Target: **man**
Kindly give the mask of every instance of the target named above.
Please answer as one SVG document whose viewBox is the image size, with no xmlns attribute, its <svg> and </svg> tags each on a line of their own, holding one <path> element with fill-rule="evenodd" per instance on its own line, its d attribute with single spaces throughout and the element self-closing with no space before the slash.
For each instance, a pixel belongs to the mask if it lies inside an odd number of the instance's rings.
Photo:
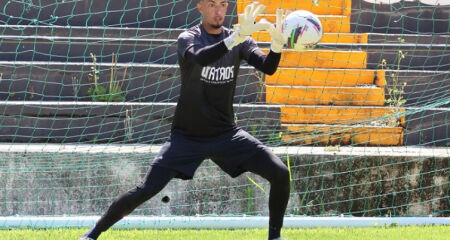
<svg viewBox="0 0 450 240">
<path fill-rule="evenodd" d="M 152 163 L 152 165 L 143 182 L 117 199 L 91 230 L 79 240 L 97 239 L 99 235 L 125 216 L 131 213 L 134 209 L 160 192 L 172 178 L 192 179 L 195 171 L 205 158 L 209 158 L 233 178 L 247 171 L 257 174 L 268 180 L 271 186 L 269 200 L 269 240 L 281 239 L 280 234 L 283 223 L 283 218 L 290 194 L 289 173 L 287 168 L 280 159 L 258 140 L 236 126 L 234 121 L 233 102 L 235 86 L 241 60 L 247 61 L 250 65 L 267 74 L 273 74 L 277 69 L 285 40 L 281 35 L 281 20 L 283 12 L 280 8 L 277 12 L 277 27 L 265 21 L 255 22 L 255 18 L 264 10 L 265 6 L 254 3 L 246 7 L 245 12 L 240 18 L 240 24 L 234 32 L 222 26 L 228 6 L 228 0 L 199 0 L 197 7 L 202 16 L 202 23 L 182 33 L 178 39 L 178 55 L 181 72 L 181 88 L 170 137 Z M 249 37 L 253 32 L 268 29 L 272 37 L 271 51 L 267 56 L 258 48 L 254 40 Z"/>
</svg>

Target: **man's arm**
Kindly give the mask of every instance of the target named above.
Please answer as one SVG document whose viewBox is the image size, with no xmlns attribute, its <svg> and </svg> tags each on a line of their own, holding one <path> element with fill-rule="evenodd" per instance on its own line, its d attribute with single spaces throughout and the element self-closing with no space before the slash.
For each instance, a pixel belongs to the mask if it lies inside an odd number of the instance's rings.
<svg viewBox="0 0 450 240">
<path fill-rule="evenodd" d="M 223 41 L 218 42 L 218 43 L 200 48 L 201 49 L 196 49 L 196 47 L 194 46 L 190 47 L 186 52 L 184 57 L 187 59 L 192 60 L 202 66 L 206 66 L 209 64 L 218 60 L 225 55 L 228 51 L 228 49 Z"/>
<path fill-rule="evenodd" d="M 282 23 L 284 20 L 283 13 L 283 9 L 277 9 L 276 14 L 276 26 L 270 24 L 268 30 L 270 34 L 272 39 L 270 51 L 268 55 L 265 55 L 258 47 L 257 49 L 254 41 L 250 41 L 248 47 L 245 49 L 255 49 L 253 50 L 243 51 L 242 54 L 244 59 L 246 59 L 248 63 L 266 74 L 271 75 L 275 73 L 279 65 L 282 49 L 283 51 L 283 46 L 286 40 L 282 33 Z"/>
<path fill-rule="evenodd" d="M 280 61 L 281 55 L 281 53 L 276 53 L 271 50 L 268 55 L 264 54 L 260 49 L 257 49 L 253 51 L 249 57 L 248 62 L 249 65 L 253 66 L 260 71 L 261 71 L 266 74 L 271 75 L 275 73 L 278 67 Z"/>
</svg>

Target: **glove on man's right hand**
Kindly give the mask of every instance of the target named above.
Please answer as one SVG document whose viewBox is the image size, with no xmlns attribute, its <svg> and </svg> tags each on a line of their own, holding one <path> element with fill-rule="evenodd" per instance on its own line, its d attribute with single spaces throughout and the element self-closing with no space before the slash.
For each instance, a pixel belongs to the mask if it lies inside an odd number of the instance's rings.
<svg viewBox="0 0 450 240">
<path fill-rule="evenodd" d="M 255 32 L 264 30 L 268 30 L 270 28 L 271 24 L 263 19 L 256 23 L 255 24 L 255 20 L 259 14 L 260 14 L 264 11 L 266 6 L 255 2 L 245 7 L 244 14 L 239 15 L 239 24 L 236 29 L 234 33 L 229 36 L 228 38 L 224 39 L 225 44 L 230 51 L 233 47 L 243 42 L 246 38 L 250 36 Z"/>
</svg>

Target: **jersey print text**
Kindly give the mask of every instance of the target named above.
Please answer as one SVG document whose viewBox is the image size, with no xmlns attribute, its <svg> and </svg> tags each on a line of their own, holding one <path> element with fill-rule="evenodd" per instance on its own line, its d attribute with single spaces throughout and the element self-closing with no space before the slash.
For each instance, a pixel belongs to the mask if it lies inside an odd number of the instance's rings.
<svg viewBox="0 0 450 240">
<path fill-rule="evenodd" d="M 224 67 L 218 67 L 205 66 L 202 70 L 201 76 L 201 80 L 208 83 L 213 84 L 223 84 L 228 83 L 233 81 L 234 77 L 234 66 Z"/>
</svg>

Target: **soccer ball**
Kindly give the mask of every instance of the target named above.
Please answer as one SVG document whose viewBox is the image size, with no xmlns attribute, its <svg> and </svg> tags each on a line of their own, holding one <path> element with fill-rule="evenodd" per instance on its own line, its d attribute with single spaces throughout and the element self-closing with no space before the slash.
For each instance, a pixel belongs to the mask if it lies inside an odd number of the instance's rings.
<svg viewBox="0 0 450 240">
<path fill-rule="evenodd" d="M 287 39 L 287 47 L 295 50 L 300 51 L 304 49 L 312 46 L 319 42 L 323 34 L 323 30 L 322 25 L 318 17 L 314 14 L 308 11 L 304 10 L 297 10 L 287 15 L 282 25 L 282 33 L 285 39 Z"/>
</svg>

